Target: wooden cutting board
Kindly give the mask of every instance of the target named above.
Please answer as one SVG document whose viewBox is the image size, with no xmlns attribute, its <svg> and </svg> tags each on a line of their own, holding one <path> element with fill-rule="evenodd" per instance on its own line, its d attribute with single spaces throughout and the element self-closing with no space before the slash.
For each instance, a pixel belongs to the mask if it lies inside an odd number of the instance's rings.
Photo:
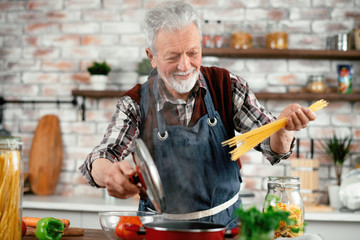
<svg viewBox="0 0 360 240">
<path fill-rule="evenodd" d="M 63 150 L 60 123 L 58 117 L 54 115 L 45 115 L 40 119 L 34 135 L 29 157 L 29 180 L 32 192 L 39 195 L 49 195 L 53 194 L 58 181 L 62 165 Z"/>
</svg>

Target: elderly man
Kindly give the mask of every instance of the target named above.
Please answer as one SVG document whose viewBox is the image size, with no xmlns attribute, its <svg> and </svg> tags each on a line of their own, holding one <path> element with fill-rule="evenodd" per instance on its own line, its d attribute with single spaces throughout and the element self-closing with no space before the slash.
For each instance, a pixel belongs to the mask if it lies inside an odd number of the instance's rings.
<svg viewBox="0 0 360 240">
<path fill-rule="evenodd" d="M 191 5 L 180 1 L 172 1 L 163 4 L 149 11 L 145 19 L 145 29 L 148 47 L 145 51 L 154 69 L 145 84 L 136 86 L 119 99 L 113 118 L 106 131 L 104 139 L 88 156 L 84 163 L 80 168 L 83 174 L 93 186 L 107 188 L 109 195 L 119 198 L 128 198 L 140 192 L 139 187 L 128 181 L 128 175 L 134 172 L 130 164 L 122 160 L 134 151 L 134 138 L 143 139 L 153 157 L 161 178 L 166 198 L 166 213 L 172 214 L 174 218 L 209 221 L 226 225 L 230 228 L 236 226 L 236 221 L 233 217 L 233 213 L 240 203 L 239 194 L 241 179 L 238 163 L 230 160 L 229 149 L 222 147 L 221 142 L 234 136 L 234 131 L 246 132 L 275 120 L 275 118 L 260 105 L 245 80 L 221 68 L 201 66 L 202 57 L 200 21 Z M 278 118 L 287 117 L 287 123 L 285 127 L 258 145 L 256 149 L 262 152 L 273 165 L 290 156 L 294 138 L 294 132 L 306 127 L 308 123 L 316 118 L 313 112 L 296 104 L 291 104 L 284 109 Z M 149 199 L 141 197 L 139 210 L 155 210 Z"/>
</svg>

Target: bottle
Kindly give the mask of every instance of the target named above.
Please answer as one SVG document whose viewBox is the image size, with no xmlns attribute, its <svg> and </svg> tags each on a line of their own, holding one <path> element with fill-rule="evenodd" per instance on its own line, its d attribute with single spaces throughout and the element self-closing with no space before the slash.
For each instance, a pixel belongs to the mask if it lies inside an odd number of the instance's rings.
<svg viewBox="0 0 360 240">
<path fill-rule="evenodd" d="M 1 136 L 0 139 L 0 204 L 1 214 L 0 223 L 2 227 L 0 229 L 0 235 L 2 239 L 22 239 L 22 206 L 23 184 L 23 177 L 21 159 L 21 151 L 22 143 L 20 137 L 7 137 Z"/>
<path fill-rule="evenodd" d="M 211 31 L 212 33 L 210 24 L 208 20 L 205 20 L 204 23 L 203 27 L 202 40 L 202 46 L 208 48 L 210 48 L 214 46 L 213 41 Z"/>
<path fill-rule="evenodd" d="M 281 237 L 295 237 L 303 235 L 304 211 L 304 207 L 302 198 L 300 192 L 300 181 L 299 177 L 272 177 L 272 176 L 268 178 L 268 187 L 267 192 L 264 203 L 264 212 L 270 206 L 291 212 L 289 218 L 296 220 L 296 224 L 289 226 L 284 223 L 281 223 L 279 228 L 275 230 L 274 235 L 274 239 Z M 301 229 L 297 232 L 293 232 L 292 229 Z"/>
<path fill-rule="evenodd" d="M 220 48 L 223 47 L 224 42 L 223 31 L 224 33 L 223 26 L 223 25 L 221 21 L 219 20 L 217 20 L 216 25 L 216 31 L 215 31 L 213 39 L 214 45 L 216 48 Z"/>
</svg>

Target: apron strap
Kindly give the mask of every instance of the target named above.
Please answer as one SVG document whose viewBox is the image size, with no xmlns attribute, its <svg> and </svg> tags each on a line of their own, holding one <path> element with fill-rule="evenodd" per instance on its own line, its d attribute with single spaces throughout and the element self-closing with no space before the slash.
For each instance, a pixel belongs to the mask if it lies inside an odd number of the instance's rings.
<svg viewBox="0 0 360 240">
<path fill-rule="evenodd" d="M 205 210 L 194 212 L 183 214 L 169 214 L 165 213 L 163 214 L 165 218 L 165 219 L 174 220 L 193 220 L 214 215 L 228 208 L 234 204 L 239 200 L 240 191 L 240 187 L 239 190 L 232 198 L 225 202 L 215 207 Z"/>
<path fill-rule="evenodd" d="M 214 126 L 217 124 L 217 120 L 215 116 L 215 110 L 211 96 L 207 85 L 206 80 L 200 70 L 200 75 L 204 80 L 205 86 L 207 90 L 204 98 L 205 106 L 207 111 L 208 117 L 208 123 L 210 126 Z M 166 130 L 166 122 L 160 111 L 156 111 L 156 114 L 158 123 L 158 127 L 159 131 L 158 134 L 158 138 L 161 140 L 165 140 L 168 136 L 168 134 Z M 155 81 L 153 90 L 155 97 L 157 103 L 159 95 L 158 92 L 158 77 L 159 79 L 158 75 Z"/>
</svg>

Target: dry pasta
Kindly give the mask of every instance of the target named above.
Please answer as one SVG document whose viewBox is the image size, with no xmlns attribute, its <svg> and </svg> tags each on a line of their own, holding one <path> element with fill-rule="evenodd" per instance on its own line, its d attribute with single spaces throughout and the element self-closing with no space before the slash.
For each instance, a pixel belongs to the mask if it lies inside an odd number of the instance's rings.
<svg viewBox="0 0 360 240">
<path fill-rule="evenodd" d="M 20 156 L 20 152 L 15 150 L 0 152 L 0 207 L 1 212 L 0 219 L 0 233 L 1 239 L 8 240 L 21 239 L 21 208 L 20 210 L 21 202 L 21 173 Z"/>
<path fill-rule="evenodd" d="M 241 156 L 248 151 L 282 128 L 286 126 L 286 122 L 287 118 L 283 118 L 273 122 L 238 136 L 232 138 L 221 143 L 224 145 L 228 145 L 231 147 L 238 146 L 236 145 L 242 144 L 231 151 L 230 152 L 232 161 L 235 161 Z M 312 104 L 309 109 L 313 111 L 317 111 L 327 106 L 329 104 L 324 100 L 319 100 Z"/>
<path fill-rule="evenodd" d="M 303 214 L 302 209 L 299 205 L 287 203 L 287 204 L 281 202 L 277 203 L 276 207 L 281 210 L 290 212 L 289 218 L 297 221 L 294 225 L 287 225 L 284 221 L 280 221 L 280 223 L 279 228 L 275 230 L 274 235 L 274 239 L 281 237 L 291 238 L 301 236 L 303 235 Z M 301 231 L 295 232 L 292 231 L 293 228 L 298 229 Z"/>
</svg>

